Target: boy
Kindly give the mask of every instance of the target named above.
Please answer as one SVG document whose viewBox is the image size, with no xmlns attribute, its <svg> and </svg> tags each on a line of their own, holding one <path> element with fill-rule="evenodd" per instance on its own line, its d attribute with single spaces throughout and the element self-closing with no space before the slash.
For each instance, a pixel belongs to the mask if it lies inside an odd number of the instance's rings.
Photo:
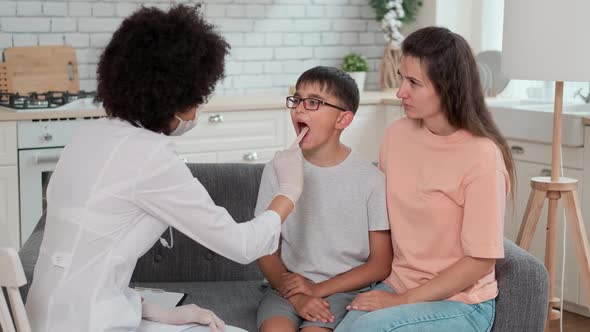
<svg viewBox="0 0 590 332">
<path fill-rule="evenodd" d="M 290 110 L 293 126 L 298 135 L 304 130 L 308 131 L 300 143 L 304 158 L 304 190 L 294 210 L 282 227 L 280 248 L 274 254 L 262 257 L 258 261 L 262 272 L 272 287 L 266 290 L 258 310 L 258 326 L 261 331 L 332 331 L 347 312 L 346 307 L 363 288 L 387 277 L 390 272 L 392 253 L 386 209 L 384 176 L 377 168 L 340 142 L 341 132 L 350 125 L 359 104 L 359 92 L 355 82 L 348 74 L 336 68 L 319 66 L 304 72 L 297 81 L 295 95 L 287 98 L 287 106 Z M 271 164 L 267 164 L 263 172 L 255 214 L 261 213 L 277 192 L 278 184 Z"/>
</svg>

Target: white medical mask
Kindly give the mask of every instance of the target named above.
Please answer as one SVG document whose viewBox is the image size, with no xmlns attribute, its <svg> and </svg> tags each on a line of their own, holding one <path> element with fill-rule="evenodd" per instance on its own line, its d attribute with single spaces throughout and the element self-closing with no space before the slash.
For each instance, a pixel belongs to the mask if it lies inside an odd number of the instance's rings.
<svg viewBox="0 0 590 332">
<path fill-rule="evenodd" d="M 191 120 L 187 121 L 186 121 L 182 119 L 176 115 L 175 116 L 180 122 L 176 128 L 175 130 L 170 133 L 170 136 L 180 136 L 189 131 L 195 127 L 197 123 L 198 113 L 195 113 L 195 118 Z"/>
</svg>

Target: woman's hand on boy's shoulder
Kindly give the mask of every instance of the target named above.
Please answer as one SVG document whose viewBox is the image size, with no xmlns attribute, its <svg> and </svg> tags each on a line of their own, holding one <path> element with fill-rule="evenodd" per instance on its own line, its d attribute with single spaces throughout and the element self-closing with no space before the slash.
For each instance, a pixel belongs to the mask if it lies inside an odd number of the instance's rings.
<svg viewBox="0 0 590 332">
<path fill-rule="evenodd" d="M 297 273 L 286 272 L 281 275 L 281 285 L 278 290 L 280 295 L 284 297 L 284 298 L 288 298 L 296 294 L 303 294 L 316 297 L 319 297 L 318 292 L 318 285 Z"/>
</svg>

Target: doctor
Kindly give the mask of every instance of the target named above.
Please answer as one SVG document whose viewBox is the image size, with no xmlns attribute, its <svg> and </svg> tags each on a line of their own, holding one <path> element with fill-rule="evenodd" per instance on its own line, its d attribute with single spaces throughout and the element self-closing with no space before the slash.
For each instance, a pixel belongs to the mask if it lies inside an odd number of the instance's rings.
<svg viewBox="0 0 590 332">
<path fill-rule="evenodd" d="M 47 223 L 26 308 L 34 332 L 86 331 L 135 331 L 143 317 L 168 324 L 199 323 L 210 325 L 212 330 L 223 330 L 223 322 L 209 311 L 193 305 L 185 306 L 168 311 L 143 302 L 136 292 L 128 287 L 136 262 L 158 239 L 168 227 L 173 227 L 208 248 L 230 259 L 245 264 L 277 250 L 281 224 L 291 211 L 301 192 L 303 183 L 301 152 L 297 145 L 293 148 L 277 153 L 274 163 L 281 191 L 270 204 L 267 211 L 249 222 L 237 224 L 223 207 L 216 206 L 205 189 L 173 151 L 174 147 L 168 136 L 181 135 L 195 126 L 198 106 L 204 103 L 223 74 L 224 62 L 229 46 L 202 17 L 197 7 L 176 6 L 166 12 L 153 8 L 142 8 L 123 21 L 101 56 L 98 66 L 98 94 L 109 117 L 92 122 L 79 131 L 65 149 L 53 174 L 47 190 Z"/>
</svg>

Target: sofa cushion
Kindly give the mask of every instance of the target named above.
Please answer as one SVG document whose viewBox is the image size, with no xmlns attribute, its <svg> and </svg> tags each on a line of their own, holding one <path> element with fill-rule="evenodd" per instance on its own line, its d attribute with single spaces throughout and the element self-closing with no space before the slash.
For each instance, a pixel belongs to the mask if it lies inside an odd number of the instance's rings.
<svg viewBox="0 0 590 332">
<path fill-rule="evenodd" d="M 263 287 L 261 281 L 223 281 L 221 282 L 190 282 L 168 283 L 138 283 L 133 286 L 160 288 L 171 291 L 188 293 L 188 295 L 183 304 L 189 304 L 194 303 L 201 307 L 211 310 L 227 324 L 239 327 L 249 331 L 257 331 L 256 320 L 257 307 L 262 296 Z"/>
<path fill-rule="evenodd" d="M 227 259 L 200 245 L 181 233 L 174 230 L 174 247 L 170 250 L 165 248 L 158 242 L 139 260 L 136 266 L 132 280 L 136 282 L 183 282 L 206 281 L 251 280 L 261 280 L 262 276 L 255 261 L 245 266 Z M 202 184 L 207 190 L 215 203 L 226 208 L 232 217 L 238 222 L 248 221 L 254 218 L 254 211 L 264 164 L 217 164 L 187 164 L 192 173 Z"/>
</svg>

